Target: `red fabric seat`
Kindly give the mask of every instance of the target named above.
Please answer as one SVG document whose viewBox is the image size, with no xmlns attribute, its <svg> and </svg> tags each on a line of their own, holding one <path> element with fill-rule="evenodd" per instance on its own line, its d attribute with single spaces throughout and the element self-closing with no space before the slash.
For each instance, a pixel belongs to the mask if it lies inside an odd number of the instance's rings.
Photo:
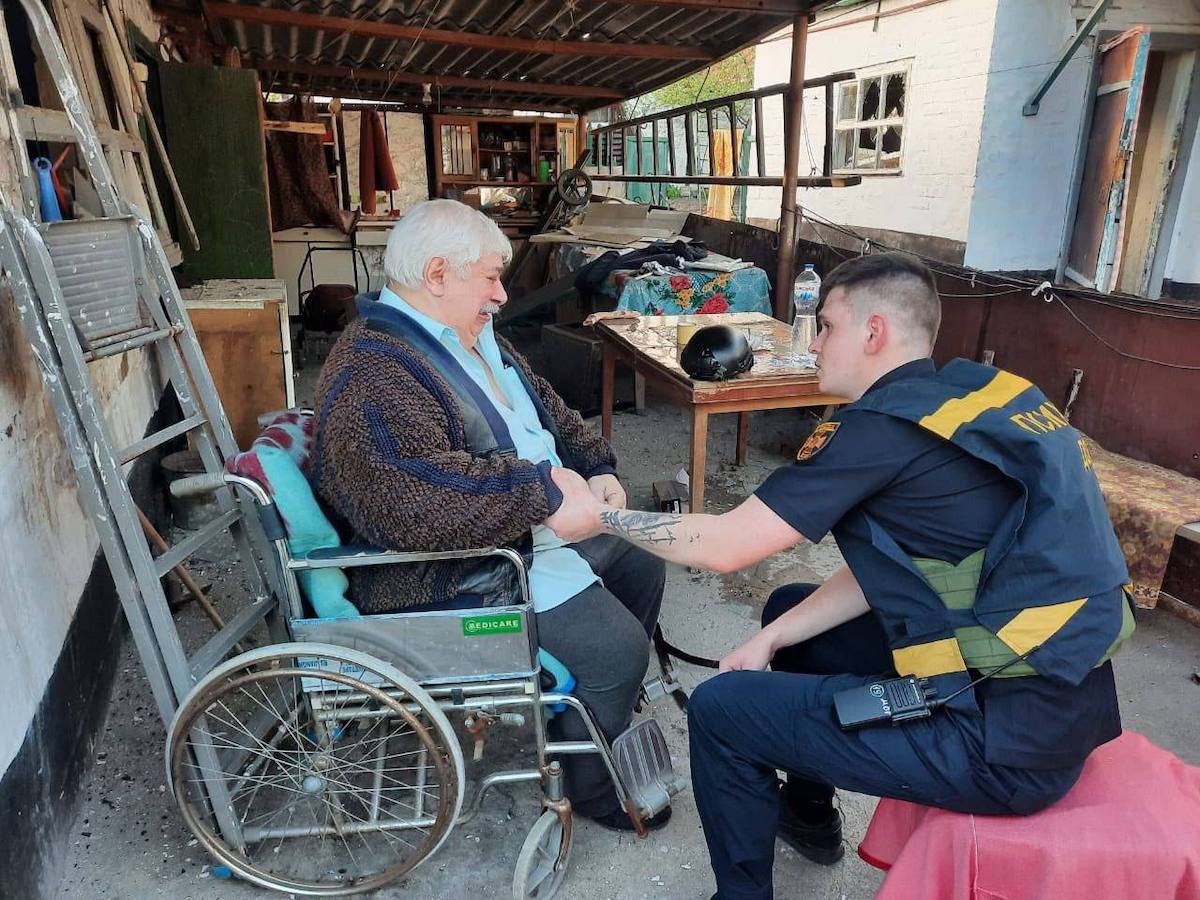
<svg viewBox="0 0 1200 900">
<path fill-rule="evenodd" d="M 881 799 L 858 853 L 869 864 L 889 871 L 877 896 L 885 900 L 1092 900 L 1099 898 L 1147 898 L 1185 900 L 1200 898 L 1200 768 L 1189 766 L 1140 735 L 1128 732 L 1096 750 L 1088 759 L 1077 785 L 1057 804 L 1033 816 L 978 816 L 951 812 L 891 799 Z"/>
</svg>

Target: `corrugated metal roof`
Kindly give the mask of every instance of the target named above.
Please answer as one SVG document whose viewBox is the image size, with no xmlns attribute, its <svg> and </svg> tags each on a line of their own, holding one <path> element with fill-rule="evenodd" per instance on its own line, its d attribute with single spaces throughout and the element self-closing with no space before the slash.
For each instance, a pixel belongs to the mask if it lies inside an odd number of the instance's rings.
<svg viewBox="0 0 1200 900">
<path fill-rule="evenodd" d="M 729 0 L 721 5 L 701 0 L 637 0 L 633 2 L 587 2 L 583 0 L 367 0 L 234 2 L 166 0 L 158 8 L 173 12 L 202 13 L 210 40 L 238 48 L 245 65 L 261 69 L 264 86 L 276 90 L 402 101 L 420 101 L 423 81 L 432 83 L 435 103 L 445 108 L 463 107 L 591 109 L 648 91 L 702 68 L 789 23 L 797 10 L 828 5 L 824 0 Z"/>
</svg>

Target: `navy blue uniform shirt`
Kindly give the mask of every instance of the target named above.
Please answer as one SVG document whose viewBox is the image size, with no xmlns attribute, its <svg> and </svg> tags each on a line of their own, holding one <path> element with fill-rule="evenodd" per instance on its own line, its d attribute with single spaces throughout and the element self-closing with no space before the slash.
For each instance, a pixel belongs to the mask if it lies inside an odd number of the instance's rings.
<svg viewBox="0 0 1200 900">
<path fill-rule="evenodd" d="M 1019 487 L 994 467 L 911 422 L 851 405 L 832 417 L 838 428 L 821 448 L 806 459 L 774 471 L 755 493 L 758 498 L 807 539 L 816 543 L 836 527 L 845 514 L 860 506 L 910 555 L 957 563 L 986 545 L 1008 509 L 1020 497 Z M 1121 729 L 1111 665 L 1105 662 L 1073 688 L 1035 677 L 988 680 L 975 690 L 986 717 L 986 754 L 989 761 L 1033 768 L 1076 766 L 1094 747 L 1119 735 Z M 935 371 L 932 358 L 910 362 L 881 377 L 868 391 L 903 379 L 923 376 Z"/>
</svg>

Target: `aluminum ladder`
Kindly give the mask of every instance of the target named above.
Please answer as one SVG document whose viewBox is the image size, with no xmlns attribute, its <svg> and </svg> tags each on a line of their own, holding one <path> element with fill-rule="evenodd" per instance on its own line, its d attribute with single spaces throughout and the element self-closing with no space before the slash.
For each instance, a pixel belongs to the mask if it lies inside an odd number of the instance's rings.
<svg viewBox="0 0 1200 900">
<path fill-rule="evenodd" d="M 37 0 L 20 0 L 75 132 L 78 145 L 105 213 L 100 219 L 41 223 L 35 220 L 36 200 L 23 176 L 26 209 L 18 211 L 0 200 L 0 259 L 69 454 L 82 505 L 94 523 L 162 719 L 168 728 L 180 703 L 197 680 L 217 666 L 252 629 L 265 622 L 273 641 L 288 640 L 278 603 L 282 594 L 278 571 L 260 561 L 273 559 L 255 512 L 226 487 L 217 491 L 218 517 L 157 557 L 152 555 L 122 468 L 170 441 L 188 434 L 198 451 L 206 473 L 219 473 L 238 448 L 155 230 L 146 216 L 121 199 L 92 121 L 48 12 Z M 194 653 L 186 653 L 163 590 L 162 576 L 225 532 L 231 532 L 249 586 L 250 601 Z M 92 376 L 90 364 L 141 348 L 155 348 L 160 372 L 178 400 L 183 420 L 123 447 L 115 445 Z M 224 782 L 206 778 L 211 806 L 227 835 L 241 833 L 230 817 Z M 21 158 L 26 144 L 12 106 L 12 85 L 4 85 L 2 104 Z M 220 771 L 211 743 L 198 740 L 197 760 L 203 770 Z"/>
</svg>

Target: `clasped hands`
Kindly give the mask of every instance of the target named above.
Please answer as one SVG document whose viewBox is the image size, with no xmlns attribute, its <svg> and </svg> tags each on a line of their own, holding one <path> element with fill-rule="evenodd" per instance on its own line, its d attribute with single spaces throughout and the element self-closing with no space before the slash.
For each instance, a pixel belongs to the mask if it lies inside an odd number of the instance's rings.
<svg viewBox="0 0 1200 900">
<path fill-rule="evenodd" d="M 600 516 L 605 507 L 625 508 L 627 495 L 614 475 L 598 475 L 586 480 L 572 470 L 556 467 L 551 471 L 551 477 L 564 496 L 561 505 L 545 522 L 563 540 L 577 542 L 594 536 L 604 531 Z M 764 670 L 769 664 L 775 651 L 771 634 L 765 630 L 757 634 L 720 660 L 720 671 L 745 670 Z"/>
<path fill-rule="evenodd" d="M 605 506 L 624 509 L 627 501 L 626 493 L 615 475 L 607 474 L 593 476 L 586 480 L 573 470 L 558 467 L 554 467 L 551 472 L 552 479 L 563 495 L 562 503 L 553 515 L 548 517 L 545 524 L 564 540 L 572 542 L 581 541 L 601 533 L 602 529 L 600 514 Z"/>
</svg>

